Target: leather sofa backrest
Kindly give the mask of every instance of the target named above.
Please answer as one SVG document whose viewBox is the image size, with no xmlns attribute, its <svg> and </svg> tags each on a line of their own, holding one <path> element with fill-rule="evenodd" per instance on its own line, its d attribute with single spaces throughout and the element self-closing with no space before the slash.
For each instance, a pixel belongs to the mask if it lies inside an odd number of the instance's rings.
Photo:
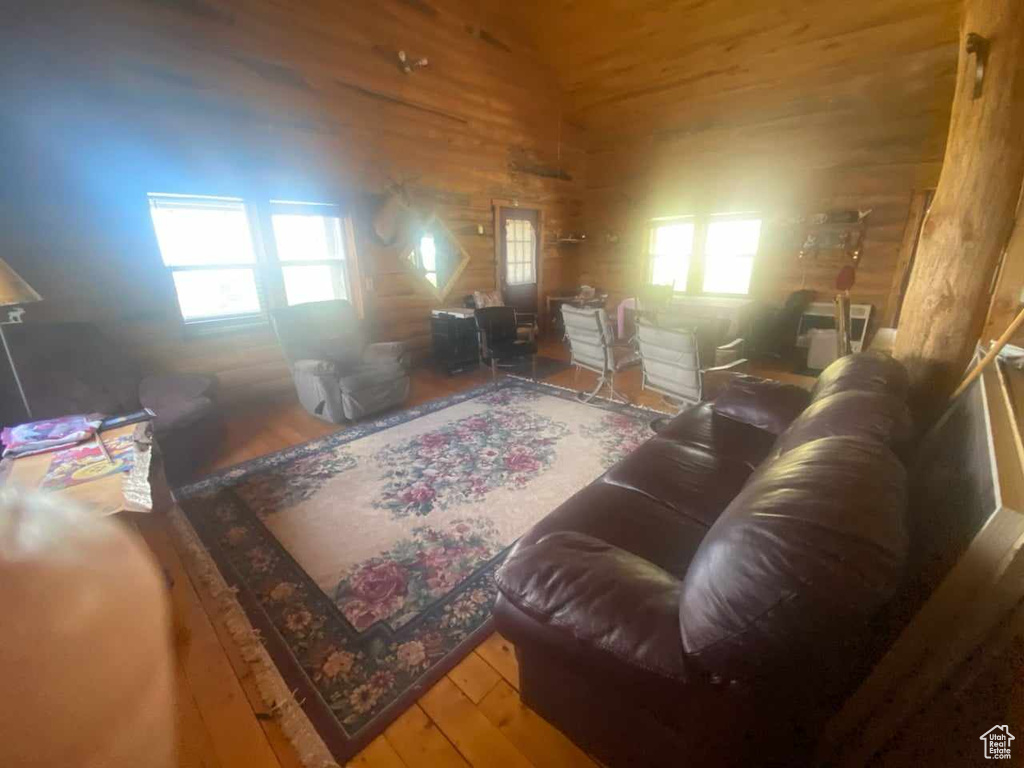
<svg viewBox="0 0 1024 768">
<path fill-rule="evenodd" d="M 781 434 L 806 408 L 810 401 L 810 393 L 799 387 L 773 380 L 740 374 L 732 374 L 711 404 L 716 413 L 731 419 L 752 425 L 776 435 Z"/>
<path fill-rule="evenodd" d="M 476 309 L 474 315 L 478 328 L 485 336 L 486 342 L 493 343 L 508 341 L 515 341 L 517 337 L 516 311 L 513 307 L 492 305 Z"/>
<path fill-rule="evenodd" d="M 14 359 L 35 419 L 90 412 L 125 413 L 139 409 L 140 371 L 135 362 L 123 354 L 117 346 L 104 338 L 96 326 L 89 323 L 70 322 L 66 323 L 13 325 L 5 329 Z M 23 414 L 19 405 L 17 411 L 19 417 Z"/>
<path fill-rule="evenodd" d="M 900 362 L 888 355 L 874 350 L 842 357 L 830 364 L 820 375 L 811 392 L 812 402 L 842 391 L 855 390 L 877 392 L 891 395 L 902 401 L 906 400 L 909 390 L 909 378 L 906 370 Z"/>
<path fill-rule="evenodd" d="M 308 303 L 277 309 L 272 312 L 272 321 L 276 335 L 287 359 L 293 363 L 299 360 L 325 360 L 335 363 L 342 369 L 352 368 L 360 362 L 365 344 L 356 310 L 347 300 L 334 300 Z"/>
<path fill-rule="evenodd" d="M 778 457 L 799 446 L 823 437 L 846 436 L 879 442 L 892 448 L 899 455 L 905 457 L 914 436 L 913 421 L 908 407 L 904 402 L 890 395 L 870 391 L 851 390 L 836 393 L 812 402 L 777 439 L 768 460 Z"/>
<path fill-rule="evenodd" d="M 710 529 L 687 570 L 680 600 L 680 626 L 684 653 L 705 673 L 732 681 L 775 677 L 780 669 L 811 664 L 811 659 L 824 655 L 892 597 L 901 582 L 908 550 L 906 515 L 906 472 L 900 460 L 883 444 L 849 437 L 828 437 L 806 443 L 763 465 Z"/>
</svg>

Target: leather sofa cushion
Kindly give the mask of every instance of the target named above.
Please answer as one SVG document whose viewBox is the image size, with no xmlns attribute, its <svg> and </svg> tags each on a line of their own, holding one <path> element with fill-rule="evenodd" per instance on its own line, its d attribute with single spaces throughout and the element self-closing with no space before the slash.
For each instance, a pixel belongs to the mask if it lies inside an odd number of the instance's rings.
<svg viewBox="0 0 1024 768">
<path fill-rule="evenodd" d="M 778 674 L 781 668 L 811 664 L 808 660 L 840 645 L 843 638 L 892 597 L 901 580 L 908 547 L 906 524 L 906 475 L 902 463 L 882 444 L 848 437 L 828 437 L 799 446 L 759 470 L 706 535 L 685 576 L 679 611 L 684 653 L 705 671 L 729 679 L 750 679 Z"/>
<path fill-rule="evenodd" d="M 811 393 L 811 400 L 815 401 L 839 392 L 853 390 L 868 391 L 888 394 L 900 400 L 906 400 L 909 390 L 909 378 L 906 370 L 902 364 L 890 356 L 876 351 L 870 351 L 843 357 L 830 364 L 820 375 Z"/>
<path fill-rule="evenodd" d="M 140 372 L 136 363 L 122 353 L 122 346 L 105 339 L 96 326 L 88 323 L 16 324 L 7 328 L 8 341 L 35 418 L 39 419 L 78 413 L 99 412 L 105 414 L 127 413 L 138 409 Z"/>
<path fill-rule="evenodd" d="M 605 483 L 637 491 L 682 515 L 710 527 L 739 491 L 752 472 L 750 465 L 734 458 L 718 454 L 702 446 L 654 437 L 609 470 L 604 477 Z"/>
<path fill-rule="evenodd" d="M 669 507 L 641 493 L 598 480 L 584 488 L 535 525 L 521 537 L 515 551 L 535 543 L 548 534 L 566 531 L 582 533 L 607 542 L 646 560 L 678 577 L 683 575 L 707 531 L 707 526 L 691 518 L 679 514 Z"/>
<path fill-rule="evenodd" d="M 502 595 L 530 619 L 550 628 L 546 640 L 570 652 L 580 650 L 607 654 L 630 665 L 667 678 L 685 680 L 686 676 L 681 653 L 677 614 L 681 583 L 675 577 L 645 560 L 596 538 L 573 532 L 557 532 L 516 550 L 497 573 L 496 580 Z"/>
<path fill-rule="evenodd" d="M 908 406 L 902 401 L 889 395 L 873 392 L 852 390 L 833 394 L 817 400 L 808 407 L 777 440 L 772 451 L 773 459 L 803 444 L 820 438 L 834 436 L 848 436 L 880 442 L 892 448 L 899 455 L 904 455 L 914 436 L 913 422 Z"/>
<path fill-rule="evenodd" d="M 711 403 L 703 403 L 684 410 L 657 433 L 659 438 L 689 445 L 700 446 L 720 456 L 728 457 L 744 463 L 753 469 L 767 458 L 775 441 L 775 435 L 752 425 L 719 415 L 713 408 Z"/>
<path fill-rule="evenodd" d="M 712 406 L 718 414 L 768 431 L 776 435 L 781 434 L 806 407 L 810 401 L 810 394 L 802 388 L 776 381 L 749 376 L 737 376 L 732 378 L 722 392 L 715 399 Z"/>
</svg>

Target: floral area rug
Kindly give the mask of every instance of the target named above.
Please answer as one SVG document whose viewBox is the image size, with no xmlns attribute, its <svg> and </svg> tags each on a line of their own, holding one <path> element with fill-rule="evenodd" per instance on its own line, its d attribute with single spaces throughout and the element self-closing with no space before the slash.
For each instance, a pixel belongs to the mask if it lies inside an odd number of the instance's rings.
<svg viewBox="0 0 1024 768">
<path fill-rule="evenodd" d="M 288 686 L 297 691 L 311 720 L 339 762 L 351 757 L 462 657 L 489 631 L 490 612 L 496 593 L 492 575 L 515 540 L 541 518 L 649 437 L 652 412 L 606 402 L 578 403 L 567 390 L 515 379 L 505 380 L 343 430 L 339 433 L 231 468 L 176 492 L 181 507 L 241 603 Z"/>
</svg>

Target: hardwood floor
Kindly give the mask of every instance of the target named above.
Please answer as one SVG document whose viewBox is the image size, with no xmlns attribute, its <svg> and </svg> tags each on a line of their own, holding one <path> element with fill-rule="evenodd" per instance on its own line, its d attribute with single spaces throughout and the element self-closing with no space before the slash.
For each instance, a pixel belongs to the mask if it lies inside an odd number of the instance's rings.
<svg viewBox="0 0 1024 768">
<path fill-rule="evenodd" d="M 407 768 L 456 766 L 540 768 L 596 766 L 595 762 L 557 730 L 522 704 L 518 692 L 518 672 L 513 647 L 496 633 L 490 636 L 348 764 L 368 768 Z M 273 716 L 266 711 L 247 665 L 196 575 L 189 572 L 163 520 L 148 517 L 139 528 L 173 581 L 172 597 L 188 628 L 188 637 L 177 645 L 177 665 L 180 763 L 181 768 L 298 768 L 301 764 Z M 293 398 L 244 408 L 227 415 L 227 433 L 222 450 L 206 471 L 214 471 L 346 428 L 324 423 L 307 414 Z M 490 372 L 483 369 L 451 377 L 428 368 L 414 370 L 410 406 L 490 382 Z M 617 376 L 617 387 L 637 404 L 668 411 L 660 396 L 641 391 L 639 369 Z M 577 389 L 591 389 L 597 381 L 592 373 L 567 370 L 545 380 L 551 383 Z M 551 357 L 567 357 L 559 341 L 542 342 L 541 354 Z"/>
</svg>

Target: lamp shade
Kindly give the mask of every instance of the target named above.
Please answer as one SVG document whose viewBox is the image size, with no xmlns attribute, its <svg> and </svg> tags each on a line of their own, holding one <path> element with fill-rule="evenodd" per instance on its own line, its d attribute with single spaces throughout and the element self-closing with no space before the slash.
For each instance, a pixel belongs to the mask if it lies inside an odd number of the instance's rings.
<svg viewBox="0 0 1024 768">
<path fill-rule="evenodd" d="M 0 259 L 0 306 L 9 306 L 41 301 L 42 297 L 2 259 Z"/>
</svg>

